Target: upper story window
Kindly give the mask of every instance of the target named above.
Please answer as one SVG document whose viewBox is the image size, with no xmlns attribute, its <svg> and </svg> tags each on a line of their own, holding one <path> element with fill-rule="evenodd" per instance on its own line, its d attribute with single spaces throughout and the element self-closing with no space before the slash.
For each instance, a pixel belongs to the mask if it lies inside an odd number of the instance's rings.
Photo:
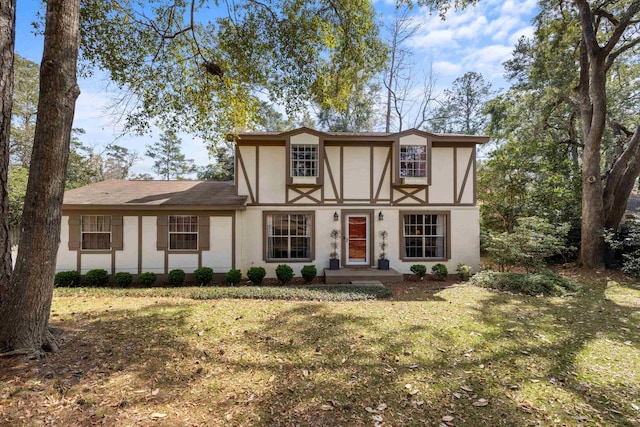
<svg viewBox="0 0 640 427">
<path fill-rule="evenodd" d="M 198 216 L 192 215 L 170 215 L 168 223 L 169 233 L 169 250 L 198 250 Z"/>
<path fill-rule="evenodd" d="M 404 145 L 400 147 L 400 178 L 421 177 L 426 177 L 426 160 L 427 147 L 419 145 Z"/>
<path fill-rule="evenodd" d="M 318 145 L 304 144 L 291 144 L 291 177 L 318 177 L 318 165 L 319 161 L 318 150 Z"/>
<path fill-rule="evenodd" d="M 81 217 L 81 248 L 84 250 L 111 250 L 111 233 L 112 229 L 111 224 L 111 216 L 107 215 L 85 215 Z"/>
</svg>

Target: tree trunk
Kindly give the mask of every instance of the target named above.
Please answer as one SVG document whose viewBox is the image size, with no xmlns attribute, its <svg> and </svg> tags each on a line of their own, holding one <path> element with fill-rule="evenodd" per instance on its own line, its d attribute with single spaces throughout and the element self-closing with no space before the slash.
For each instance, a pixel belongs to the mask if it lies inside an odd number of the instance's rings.
<svg viewBox="0 0 640 427">
<path fill-rule="evenodd" d="M 581 116 L 584 139 L 582 174 L 582 216 L 580 264 L 588 268 L 600 268 L 604 266 L 604 223 L 603 188 L 601 176 L 601 142 L 606 124 L 606 73 L 603 59 L 597 52 L 587 52 L 589 61 L 587 66 L 588 84 L 580 87 L 582 93 L 580 98 L 581 108 Z M 583 44 L 590 43 L 583 39 Z"/>
<path fill-rule="evenodd" d="M 57 344 L 47 329 L 53 290 L 53 280 L 60 237 L 61 211 L 75 105 L 79 90 L 76 79 L 76 75 L 79 41 L 79 22 L 80 0 L 47 0 L 44 48 L 40 74 L 40 88 L 36 126 L 30 173 L 24 207 L 21 236 L 15 270 L 12 275 L 0 318 L 0 346 L 3 351 L 36 352 L 43 350 L 57 351 Z"/>
<path fill-rule="evenodd" d="M 629 197 L 640 173 L 640 126 L 638 126 L 626 148 L 614 164 L 609 175 L 604 192 L 604 197 L 605 227 L 609 229 L 617 229 L 625 213 Z"/>
<path fill-rule="evenodd" d="M 14 59 L 15 27 L 15 18 L 16 0 L 0 2 L 0 84 L 2 100 L 2 109 L 0 117 L 0 249 L 0 306 L 2 306 L 3 295 L 8 286 L 12 269 L 8 199 L 8 178 L 10 139 L 10 130 L 12 110 Z"/>
</svg>

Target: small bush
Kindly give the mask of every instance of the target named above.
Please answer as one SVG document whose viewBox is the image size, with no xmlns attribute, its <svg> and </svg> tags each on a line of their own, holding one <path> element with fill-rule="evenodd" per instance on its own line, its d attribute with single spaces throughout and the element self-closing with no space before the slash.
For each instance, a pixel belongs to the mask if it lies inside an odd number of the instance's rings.
<svg viewBox="0 0 640 427">
<path fill-rule="evenodd" d="M 150 287 L 154 285 L 156 281 L 156 276 L 154 273 L 150 272 L 146 272 L 141 274 L 138 276 L 138 284 L 143 287 Z"/>
<path fill-rule="evenodd" d="M 435 280 L 443 281 L 447 279 L 448 273 L 447 267 L 443 264 L 439 263 L 433 266 L 431 270 L 433 276 Z"/>
<path fill-rule="evenodd" d="M 62 271 L 55 274 L 54 283 L 56 287 L 75 287 L 80 286 L 81 282 L 81 274 L 77 271 Z"/>
<path fill-rule="evenodd" d="M 127 272 L 117 272 L 114 276 L 114 280 L 117 287 L 124 288 L 126 288 L 130 286 L 132 282 L 132 274 Z"/>
<path fill-rule="evenodd" d="M 183 286 L 186 277 L 185 272 L 181 269 L 174 269 L 169 272 L 168 277 L 168 281 L 170 286 L 177 287 Z"/>
<path fill-rule="evenodd" d="M 266 275 L 266 270 L 262 267 L 250 267 L 247 272 L 247 276 L 251 283 L 255 285 L 259 285 L 263 282 L 262 281 Z"/>
<path fill-rule="evenodd" d="M 194 271 L 193 275 L 197 285 L 202 286 L 206 286 L 210 284 L 213 279 L 213 269 L 207 267 L 203 267 Z"/>
<path fill-rule="evenodd" d="M 109 280 L 109 275 L 107 270 L 101 269 L 92 269 L 87 272 L 85 276 L 85 281 L 89 287 L 102 287 L 106 286 Z"/>
<path fill-rule="evenodd" d="M 302 268 L 301 273 L 301 275 L 305 281 L 307 283 L 311 283 L 317 275 L 317 270 L 315 266 L 316 265 L 306 265 Z"/>
<path fill-rule="evenodd" d="M 472 283 L 478 286 L 504 291 L 529 295 L 561 296 L 578 290 L 578 284 L 552 271 L 546 271 L 535 273 L 518 274 L 516 273 L 506 273 L 487 270 L 479 272 L 472 277 Z"/>
<path fill-rule="evenodd" d="M 425 265 L 419 264 L 415 264 L 410 267 L 410 271 L 420 278 L 421 280 L 426 275 L 427 269 Z"/>
<path fill-rule="evenodd" d="M 463 264 L 458 264 L 456 270 L 457 273 L 460 280 L 464 281 L 468 281 L 471 276 L 472 269 L 469 265 Z"/>
<path fill-rule="evenodd" d="M 276 275 L 278 279 L 281 283 L 285 285 L 290 281 L 293 279 L 294 275 L 293 269 L 289 266 L 285 264 L 281 264 L 283 265 L 278 265 L 276 269 Z"/>
<path fill-rule="evenodd" d="M 237 285 L 240 281 L 242 277 L 241 271 L 237 269 L 232 269 L 226 273 L 225 278 L 225 282 L 232 286 L 233 286 Z"/>
</svg>

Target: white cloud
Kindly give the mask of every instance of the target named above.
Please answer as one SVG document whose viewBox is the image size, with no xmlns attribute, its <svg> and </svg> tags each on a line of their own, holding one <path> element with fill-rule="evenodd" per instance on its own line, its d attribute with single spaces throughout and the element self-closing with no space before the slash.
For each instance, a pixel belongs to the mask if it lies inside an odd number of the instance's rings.
<svg viewBox="0 0 640 427">
<path fill-rule="evenodd" d="M 454 78 L 462 72 L 462 68 L 461 64 L 445 61 L 438 61 L 433 63 L 433 71 L 439 76 L 445 77 L 450 76 Z"/>
</svg>

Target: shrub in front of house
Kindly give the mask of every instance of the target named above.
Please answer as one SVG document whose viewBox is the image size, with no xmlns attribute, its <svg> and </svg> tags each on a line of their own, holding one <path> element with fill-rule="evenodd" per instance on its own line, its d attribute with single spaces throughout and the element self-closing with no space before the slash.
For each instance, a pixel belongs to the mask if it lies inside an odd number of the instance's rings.
<svg viewBox="0 0 640 427">
<path fill-rule="evenodd" d="M 266 275 L 266 270 L 262 267 L 250 267 L 247 272 L 247 276 L 251 283 L 255 285 L 259 285 L 263 282 L 262 281 Z"/>
<path fill-rule="evenodd" d="M 93 269 L 88 271 L 85 275 L 84 280 L 86 284 L 90 287 L 102 287 L 106 286 L 109 280 L 109 275 L 106 269 Z"/>
<path fill-rule="evenodd" d="M 560 296 L 575 292 L 579 289 L 578 284 L 550 270 L 532 273 L 521 274 L 501 272 L 486 270 L 476 274 L 471 278 L 471 282 L 475 285 L 482 287 L 515 293 L 524 294 L 534 296 L 540 295 L 549 296 Z"/>
<path fill-rule="evenodd" d="M 168 281 L 170 286 L 175 287 L 179 287 L 184 285 L 186 275 L 185 273 L 182 269 L 174 269 L 169 272 L 168 277 Z"/>
<path fill-rule="evenodd" d="M 226 273 L 225 278 L 225 283 L 230 284 L 228 285 L 234 286 L 238 284 L 241 280 L 242 276 L 241 271 L 237 269 L 232 269 Z"/>
<path fill-rule="evenodd" d="M 196 269 L 193 274 L 196 284 L 200 286 L 206 286 L 210 284 L 213 279 L 213 269 L 206 267 L 201 267 L 203 268 Z"/>
<path fill-rule="evenodd" d="M 132 278 L 132 274 L 128 272 L 117 272 L 114 276 L 114 281 L 117 287 L 124 288 L 128 288 L 131 284 L 133 279 Z"/>
<path fill-rule="evenodd" d="M 427 269 L 425 265 L 419 264 L 415 264 L 410 267 L 410 271 L 420 278 L 422 280 L 425 275 L 426 275 Z"/>
<path fill-rule="evenodd" d="M 439 263 L 433 266 L 431 270 L 431 273 L 434 279 L 436 280 L 443 281 L 447 279 L 448 273 L 447 267 L 443 264 Z"/>
<path fill-rule="evenodd" d="M 146 272 L 140 274 L 137 281 L 139 286 L 144 287 L 151 287 L 155 284 L 156 280 L 156 276 L 154 273 L 150 272 Z"/>
<path fill-rule="evenodd" d="M 307 283 L 311 283 L 317 275 L 317 270 L 315 266 L 316 265 L 305 265 L 301 270 L 301 275 L 305 281 Z"/>
<path fill-rule="evenodd" d="M 63 271 L 56 273 L 54 280 L 54 285 L 57 287 L 76 287 L 80 286 L 81 282 L 81 274 L 77 271 Z"/>
<path fill-rule="evenodd" d="M 294 275 L 293 269 L 288 265 L 284 264 L 280 265 L 278 265 L 276 269 L 276 275 L 279 281 L 284 285 L 285 285 L 293 279 Z"/>
<path fill-rule="evenodd" d="M 460 280 L 464 281 L 468 281 L 471 276 L 472 269 L 469 265 L 463 264 L 462 263 L 457 265 L 456 269 L 456 273 L 457 273 Z"/>
</svg>

